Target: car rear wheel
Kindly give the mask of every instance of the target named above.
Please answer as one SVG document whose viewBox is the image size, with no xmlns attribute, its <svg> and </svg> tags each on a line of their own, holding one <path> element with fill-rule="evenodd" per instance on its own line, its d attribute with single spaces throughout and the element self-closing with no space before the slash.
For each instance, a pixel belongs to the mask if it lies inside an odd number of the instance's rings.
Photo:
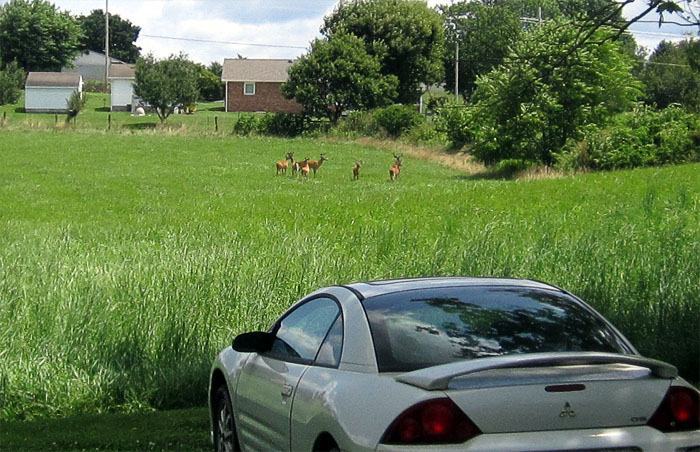
<svg viewBox="0 0 700 452">
<path fill-rule="evenodd" d="M 240 448 L 235 428 L 231 400 L 226 386 L 222 385 L 217 390 L 215 394 L 214 415 L 214 444 L 216 452 L 239 452 Z"/>
</svg>

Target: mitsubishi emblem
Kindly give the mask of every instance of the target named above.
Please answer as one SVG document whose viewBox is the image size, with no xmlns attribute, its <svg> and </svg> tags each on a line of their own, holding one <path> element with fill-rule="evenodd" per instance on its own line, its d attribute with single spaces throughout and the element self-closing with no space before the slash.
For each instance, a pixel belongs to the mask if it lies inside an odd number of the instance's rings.
<svg viewBox="0 0 700 452">
<path fill-rule="evenodd" d="M 559 417 L 563 418 L 568 417 L 575 417 L 576 415 L 575 411 L 572 409 L 570 403 L 567 401 L 564 406 L 564 409 L 560 412 Z"/>
</svg>

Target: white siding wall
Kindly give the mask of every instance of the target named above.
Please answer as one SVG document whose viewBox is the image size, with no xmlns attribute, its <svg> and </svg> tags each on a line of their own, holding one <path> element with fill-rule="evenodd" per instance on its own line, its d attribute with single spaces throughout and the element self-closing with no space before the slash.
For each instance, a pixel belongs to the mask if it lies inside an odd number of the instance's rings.
<svg viewBox="0 0 700 452">
<path fill-rule="evenodd" d="M 111 105 L 113 109 L 116 106 L 124 107 L 127 105 L 132 103 L 133 91 L 133 80 L 121 79 L 113 79 L 111 82 Z"/>
<path fill-rule="evenodd" d="M 76 89 L 69 87 L 26 87 L 25 92 L 25 111 L 35 110 L 46 111 L 67 111 L 67 101 Z"/>
</svg>

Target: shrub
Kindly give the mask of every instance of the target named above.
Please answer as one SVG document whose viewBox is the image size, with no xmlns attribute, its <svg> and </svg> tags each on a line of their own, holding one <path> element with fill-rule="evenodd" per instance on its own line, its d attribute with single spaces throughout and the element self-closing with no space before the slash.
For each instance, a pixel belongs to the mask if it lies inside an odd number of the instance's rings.
<svg viewBox="0 0 700 452">
<path fill-rule="evenodd" d="M 527 170 L 529 167 L 533 166 L 533 162 L 528 161 L 520 159 L 505 159 L 498 162 L 495 166 L 495 172 L 502 175 L 506 177 L 511 177 L 516 174 L 523 171 Z"/>
<path fill-rule="evenodd" d="M 380 132 L 379 127 L 374 117 L 374 112 L 362 110 L 358 110 L 347 113 L 349 114 L 341 121 L 337 125 L 335 129 L 339 134 L 351 134 L 355 133 L 364 136 L 375 136 Z"/>
<path fill-rule="evenodd" d="M 413 106 L 398 104 L 375 110 L 374 116 L 377 125 L 386 131 L 392 138 L 396 139 L 404 132 L 424 121 L 422 115 L 416 111 Z"/>
<path fill-rule="evenodd" d="M 83 96 L 82 92 L 74 91 L 70 97 L 67 101 L 67 105 L 68 113 L 66 118 L 66 122 L 68 122 L 72 119 L 77 117 L 79 113 L 83 110 L 87 100 L 87 96 Z"/>
<path fill-rule="evenodd" d="M 100 81 L 86 80 L 84 83 L 83 90 L 84 92 L 105 93 L 109 93 L 110 91 L 108 85 L 104 82 Z"/>
<path fill-rule="evenodd" d="M 698 115 L 687 113 L 676 105 L 657 112 L 649 107 L 639 106 L 629 112 L 619 114 L 608 126 L 590 125 L 584 127 L 581 140 L 569 140 L 557 157 L 557 166 L 563 169 L 595 169 L 606 170 L 688 162 L 700 160 L 700 150 L 698 136 L 700 121 Z"/>
<path fill-rule="evenodd" d="M 453 148 L 461 148 L 466 144 L 473 141 L 474 135 L 470 128 L 472 112 L 472 109 L 460 101 L 446 102 L 443 106 L 436 110 L 437 114 L 435 118 L 437 131 L 444 133 Z"/>
<path fill-rule="evenodd" d="M 404 132 L 402 140 L 412 143 L 416 143 L 421 144 L 426 143 L 431 143 L 445 145 L 447 141 L 445 134 L 437 130 L 435 124 L 431 121 L 424 121 Z"/>
<path fill-rule="evenodd" d="M 257 121 L 256 130 L 259 134 L 286 137 L 295 137 L 300 135 L 304 132 L 306 124 L 306 117 L 301 114 L 266 113 Z"/>
<path fill-rule="evenodd" d="M 429 115 L 430 114 L 435 113 L 441 108 L 447 105 L 450 100 L 448 96 L 441 96 L 439 97 L 431 97 L 427 100 L 425 108 Z"/>
<path fill-rule="evenodd" d="M 4 69 L 0 73 L 0 105 L 16 103 L 20 98 L 25 77 L 24 71 L 19 67 L 18 63 L 14 61 L 7 64 Z"/>
<path fill-rule="evenodd" d="M 258 120 L 255 116 L 251 115 L 241 115 L 238 119 L 234 124 L 233 129 L 233 133 L 239 135 L 249 135 L 253 132 L 257 130 L 258 124 L 257 126 Z"/>
</svg>

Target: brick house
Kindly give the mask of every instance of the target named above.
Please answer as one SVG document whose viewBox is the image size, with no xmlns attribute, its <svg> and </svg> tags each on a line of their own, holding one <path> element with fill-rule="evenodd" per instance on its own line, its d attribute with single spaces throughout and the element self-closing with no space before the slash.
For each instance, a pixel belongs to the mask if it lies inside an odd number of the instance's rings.
<svg viewBox="0 0 700 452">
<path fill-rule="evenodd" d="M 281 92 L 281 86 L 288 78 L 287 69 L 293 64 L 293 60 L 281 59 L 225 59 L 223 64 L 222 81 L 226 86 L 226 96 L 225 103 L 227 112 L 257 112 L 300 113 L 303 108 L 294 100 L 285 99 Z"/>
</svg>

